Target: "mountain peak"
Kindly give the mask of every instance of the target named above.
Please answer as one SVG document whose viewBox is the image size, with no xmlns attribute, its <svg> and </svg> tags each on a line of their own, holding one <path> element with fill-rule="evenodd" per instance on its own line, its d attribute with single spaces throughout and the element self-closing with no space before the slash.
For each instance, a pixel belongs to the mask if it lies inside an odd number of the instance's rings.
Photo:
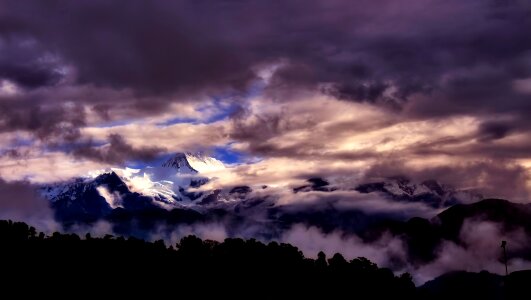
<svg viewBox="0 0 531 300">
<path fill-rule="evenodd" d="M 217 171 L 225 168 L 224 164 L 220 161 L 212 157 L 208 156 L 201 152 L 194 153 L 188 152 L 181 152 L 176 154 L 161 165 L 164 167 L 175 168 L 181 172 L 188 173 L 202 173 L 206 172 Z"/>
<path fill-rule="evenodd" d="M 179 171 L 187 173 L 198 173 L 198 171 L 193 168 L 188 161 L 186 153 L 177 153 L 172 157 L 170 158 L 162 164 L 162 167 L 173 168 L 177 169 Z"/>
</svg>

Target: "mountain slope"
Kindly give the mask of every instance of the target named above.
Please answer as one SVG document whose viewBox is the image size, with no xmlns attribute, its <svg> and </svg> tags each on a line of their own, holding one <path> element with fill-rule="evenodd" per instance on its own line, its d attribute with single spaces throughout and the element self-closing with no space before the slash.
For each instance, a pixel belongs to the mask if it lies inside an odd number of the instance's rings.
<svg viewBox="0 0 531 300">
<path fill-rule="evenodd" d="M 450 187 L 441 184 L 434 180 L 428 180 L 417 183 L 405 177 L 391 177 L 384 180 L 361 184 L 355 187 L 355 190 L 361 193 L 377 193 L 382 195 L 387 198 L 397 201 L 410 202 L 421 202 L 435 208 L 442 208 L 451 206 L 460 203 L 466 203 L 481 200 L 481 195 L 467 191 L 456 190 Z"/>
<path fill-rule="evenodd" d="M 69 181 L 42 186 L 40 190 L 41 194 L 50 201 L 58 220 L 65 222 L 92 222 L 110 215 L 112 211 L 119 209 L 122 216 L 124 211 L 138 211 L 144 209 L 152 211 L 161 208 L 169 211 L 203 203 L 202 199 L 213 194 L 208 192 L 189 191 L 206 183 L 209 179 L 201 174 L 198 170 L 218 170 L 225 167 L 220 161 L 200 154 L 178 153 L 166 161 L 159 167 L 148 167 L 140 169 L 113 169 L 93 174 L 92 176 L 73 179 Z"/>
<path fill-rule="evenodd" d="M 433 222 L 439 223 L 444 237 L 448 239 L 456 239 L 462 226 L 464 221 L 468 219 L 481 220 L 502 224 L 505 230 L 514 230 L 519 228 L 524 229 L 527 233 L 531 234 L 531 204 L 520 204 L 501 199 L 486 199 L 469 205 L 458 204 L 448 209 L 437 215 Z"/>
<path fill-rule="evenodd" d="M 207 156 L 201 153 L 194 153 L 187 152 L 183 153 L 178 153 L 168 160 L 162 164 L 162 167 L 168 167 L 176 169 L 182 173 L 204 173 L 214 171 L 221 170 L 225 168 L 224 164 L 220 161 L 212 157 Z"/>
<path fill-rule="evenodd" d="M 368 242 L 376 240 L 384 234 L 389 233 L 400 238 L 406 242 L 410 261 L 415 264 L 421 264 L 429 262 L 436 258 L 439 250 L 444 241 L 449 241 L 465 248 L 469 246 L 469 241 L 463 240 L 470 237 L 462 234 L 465 224 L 490 224 L 491 228 L 498 229 L 503 238 L 508 238 L 521 232 L 531 237 L 531 204 L 521 204 L 499 199 L 486 199 L 475 203 L 454 205 L 431 219 L 413 218 L 405 222 L 393 220 L 383 221 L 360 234 Z M 531 259 L 531 244 L 523 240 L 515 240 L 509 249 L 509 258 Z M 480 237 L 486 239 L 490 237 Z"/>
<path fill-rule="evenodd" d="M 104 198 L 113 193 L 124 194 L 128 192 L 136 192 L 148 197 L 152 197 L 156 200 L 170 204 L 176 201 L 195 200 L 199 195 L 184 193 L 188 188 L 197 188 L 209 181 L 199 170 L 218 170 L 224 167 L 222 163 L 216 159 L 207 157 L 203 155 L 193 155 L 189 153 L 178 153 L 166 161 L 160 167 L 147 167 L 140 169 L 124 168 L 126 169 L 113 169 L 95 173 L 91 177 L 77 178 L 70 181 L 44 186 L 41 190 L 43 196 L 54 202 L 59 198 L 70 197 L 74 198 L 80 194 L 76 191 L 81 185 L 94 186 L 100 186 L 104 184 L 105 178 L 111 174 L 115 177 L 113 185 L 121 185 L 125 187 L 118 190 L 107 191 L 99 190 Z"/>
<path fill-rule="evenodd" d="M 485 271 L 478 273 L 467 272 L 461 271 L 448 273 L 438 277 L 426 283 L 418 288 L 419 295 L 420 299 L 446 300 L 449 299 L 474 299 L 491 300 L 514 299 L 528 299 L 529 293 L 529 283 L 531 283 L 531 270 L 513 272 L 507 277 L 489 273 Z"/>
</svg>

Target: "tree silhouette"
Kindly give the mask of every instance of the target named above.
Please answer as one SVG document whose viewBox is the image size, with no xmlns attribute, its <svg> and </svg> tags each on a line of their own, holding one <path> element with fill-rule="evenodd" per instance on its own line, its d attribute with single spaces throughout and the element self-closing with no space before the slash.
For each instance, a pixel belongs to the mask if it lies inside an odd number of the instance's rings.
<svg viewBox="0 0 531 300">
<path fill-rule="evenodd" d="M 102 239 L 88 234 L 81 240 L 78 235 L 55 232 L 49 237 L 22 222 L 0 221 L 0 270 L 3 275 L 2 286 L 4 294 L 22 284 L 44 292 L 56 293 L 69 290 L 84 291 L 106 291 L 107 295 L 114 292 L 119 296 L 136 296 L 147 291 L 153 296 L 172 288 L 173 293 L 180 297 L 192 295 L 196 298 L 267 299 L 291 298 L 354 299 L 415 299 L 418 293 L 408 272 L 396 277 L 389 269 L 379 267 L 365 258 L 358 258 L 348 261 L 338 252 L 328 260 L 323 252 L 319 252 L 317 259 L 306 258 L 298 248 L 288 244 L 273 242 L 266 244 L 253 239 L 229 238 L 222 242 L 200 239 L 194 236 L 185 236 L 173 247 L 167 247 L 161 239 L 152 243 L 143 240 L 105 235 Z M 518 290 L 517 282 L 526 282 L 520 274 L 519 281 L 513 281 L 513 290 Z"/>
</svg>

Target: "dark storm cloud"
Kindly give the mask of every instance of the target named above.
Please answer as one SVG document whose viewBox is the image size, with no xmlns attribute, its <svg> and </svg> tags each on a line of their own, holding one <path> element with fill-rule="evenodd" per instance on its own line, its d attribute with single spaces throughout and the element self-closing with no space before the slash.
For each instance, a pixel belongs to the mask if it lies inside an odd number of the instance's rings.
<svg viewBox="0 0 531 300">
<path fill-rule="evenodd" d="M 32 105 L 31 101 L 19 101 L 19 99 L 0 99 L 0 132 L 6 132 L 19 130 L 32 132 L 39 139 L 49 142 L 56 142 L 57 140 L 74 141 L 80 137 L 79 128 L 85 124 L 85 114 L 82 108 L 78 105 L 73 104 L 69 105 L 55 104 L 52 103 L 47 105 L 40 100 L 33 100 L 41 105 Z"/>
<path fill-rule="evenodd" d="M 97 146 L 90 142 L 75 144 L 72 153 L 77 157 L 90 159 L 96 161 L 113 164 L 118 164 L 123 163 L 128 160 L 134 160 L 147 161 L 153 159 L 158 155 L 164 152 L 164 149 L 157 147 L 150 147 L 136 148 L 127 143 L 122 136 L 115 134 L 108 135 L 108 144 Z"/>
<path fill-rule="evenodd" d="M 39 229 L 47 231 L 55 227 L 55 223 L 52 211 L 49 206 L 49 202 L 45 199 L 39 196 L 36 186 L 24 181 L 18 181 L 10 182 L 6 181 L 2 178 L 0 178 L 0 219 L 10 219 L 16 221 L 23 221 L 38 227 Z"/>
<path fill-rule="evenodd" d="M 449 72 L 439 86 L 427 96 L 419 97 L 406 106 L 407 114 L 415 118 L 443 117 L 454 114 L 468 114 L 482 116 L 492 114 L 509 114 L 515 117 L 514 121 L 525 121 L 531 109 L 530 100 L 531 94 L 519 93 L 514 87 L 514 81 L 518 80 L 520 76 L 508 70 L 482 66 L 475 69 L 457 70 L 453 72 Z"/>
<path fill-rule="evenodd" d="M 34 102 L 30 98 L 23 101 L 29 112 L 36 112 L 43 121 L 40 125 L 29 120 L 26 125 L 14 126 L 21 119 L 8 116 L 3 127 L 33 131 L 39 135 L 65 127 L 65 136 L 73 136 L 82 123 L 51 121 L 65 115 L 43 116 L 56 113 L 44 107 L 44 102 L 62 103 L 68 101 L 91 105 L 104 118 L 112 118 L 113 108 L 127 106 L 133 116 L 162 112 L 167 104 L 178 99 L 195 99 L 196 95 L 217 95 L 230 91 L 244 92 L 256 78 L 255 70 L 278 63 L 278 68 L 265 89 L 266 95 L 286 99 L 297 90 L 320 92 L 345 100 L 367 102 L 391 107 L 406 119 L 442 118 L 458 114 L 476 115 L 487 120 L 478 133 L 478 139 L 485 142 L 497 140 L 520 131 L 512 129 L 529 123 L 527 116 L 531 113 L 530 94 L 515 89 L 515 81 L 531 77 L 531 6 L 528 1 L 471 0 L 353 1 L 342 0 L 324 1 L 140 1 L 25 1 L 1 0 L 0 5 L 0 77 L 15 83 L 25 89 L 21 98 L 39 93 L 47 99 Z M 273 119 L 264 132 L 269 139 L 290 129 Z M 511 115 L 512 119 L 501 125 L 488 122 L 493 114 Z M 271 152 L 264 143 L 253 143 L 261 154 Z M 246 132 L 233 135 L 235 139 L 245 139 Z M 68 88 L 75 91 L 68 94 L 61 92 Z M 116 96 L 125 92 L 129 97 Z"/>
<path fill-rule="evenodd" d="M 479 131 L 479 135 L 483 141 L 489 141 L 501 139 L 509 135 L 514 129 L 508 122 L 494 121 L 492 122 L 485 122 L 480 125 Z"/>
<path fill-rule="evenodd" d="M 14 37 L 9 37 L 0 41 L 0 78 L 9 80 L 24 88 L 36 88 L 44 86 L 49 86 L 58 83 L 62 76 L 60 72 L 58 63 L 53 56 L 47 55 L 46 51 L 38 46 L 34 41 L 21 39 Z M 3 30 L 0 27 L 0 32 Z"/>
<path fill-rule="evenodd" d="M 73 64 L 78 74 L 80 83 L 89 83 L 116 88 L 132 88 L 137 91 L 157 94 L 171 92 L 182 89 L 213 88 L 222 86 L 241 87 L 252 77 L 241 54 L 217 37 L 219 30 L 207 22 L 209 17 L 208 13 L 199 21 L 203 11 L 191 10 L 186 3 L 172 3 L 165 1 L 106 1 L 72 2 L 59 0 L 46 2 L 34 1 L 25 2 L 13 1 L 3 1 L 6 8 L 2 19 L 13 26 L 4 26 L 4 34 L 28 36 L 34 39 L 45 49 L 64 58 L 66 64 Z"/>
<path fill-rule="evenodd" d="M 273 88 L 303 86 L 310 88 L 322 83 L 329 84 L 325 90 L 340 98 L 373 102 L 379 99 L 400 101 L 417 92 L 423 93 L 439 87 L 441 78 L 455 70 L 489 66 L 506 70 L 507 80 L 529 76 L 529 70 L 521 65 L 531 47 L 529 36 L 531 32 L 530 7 L 525 1 L 508 1 L 501 5 L 499 1 L 408 1 L 406 5 L 392 1 L 287 1 L 274 3 L 262 1 L 111 1 L 70 2 L 66 1 L 13 1 L 5 0 L 2 30 L 4 34 L 32 36 L 45 49 L 58 55 L 76 68 L 80 82 L 123 88 L 131 88 L 143 92 L 159 93 L 220 87 L 243 88 L 253 77 L 251 69 L 257 65 L 288 59 L 288 64 L 280 70 L 273 80 Z M 397 88 L 388 95 L 383 93 L 391 83 Z"/>
<path fill-rule="evenodd" d="M 300 84 L 301 78 L 305 78 L 309 87 L 316 82 L 331 83 L 324 91 L 343 99 L 373 102 L 405 101 L 416 93 L 428 95 L 441 95 L 434 101 L 441 102 L 433 109 L 440 114 L 496 110 L 501 107 L 514 112 L 514 106 L 522 106 L 528 97 L 518 96 L 511 88 L 511 80 L 529 76 L 529 51 L 531 43 L 527 37 L 530 33 L 529 4 L 514 1 L 503 5 L 492 6 L 490 1 L 469 1 L 465 3 L 454 1 L 409 1 L 403 6 L 396 2 L 373 2 L 365 7 L 359 7 L 362 1 L 345 3 L 334 21 L 326 22 L 323 11 L 305 25 L 308 35 L 298 35 L 305 40 L 291 57 L 298 65 L 287 65 L 287 69 L 294 67 L 298 71 L 291 72 L 284 70 L 278 73 L 282 80 Z M 446 102 L 457 103 L 454 111 L 444 108 Z M 384 93 L 388 85 L 396 88 Z M 308 66 L 305 73 L 299 65 Z M 347 13 L 351 18 L 340 18 Z M 433 103 L 428 99 L 426 107 Z M 301 77 L 297 74 L 306 73 Z"/>
</svg>

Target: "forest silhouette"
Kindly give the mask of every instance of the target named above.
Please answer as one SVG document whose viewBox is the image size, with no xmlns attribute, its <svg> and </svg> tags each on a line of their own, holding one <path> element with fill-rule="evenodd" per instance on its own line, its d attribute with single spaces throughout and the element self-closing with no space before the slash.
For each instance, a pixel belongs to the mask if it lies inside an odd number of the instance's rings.
<svg viewBox="0 0 531 300">
<path fill-rule="evenodd" d="M 358 258 L 348 261 L 339 252 L 328 259 L 322 251 L 316 259 L 306 258 L 298 248 L 288 244 L 273 242 L 266 244 L 253 239 L 228 238 L 221 242 L 200 239 L 194 236 L 186 236 L 173 246 L 167 247 L 163 241 L 148 242 L 134 238 L 115 237 L 110 235 L 95 238 L 88 234 L 82 238 L 75 234 L 63 234 L 56 232 L 49 236 L 22 222 L 0 221 L 0 255 L 3 293 L 16 292 L 18 296 L 31 295 L 35 292 L 58 296 L 67 295 L 139 295 L 146 292 L 153 296 L 162 296 L 169 292 L 177 298 L 266 299 L 302 298 L 313 299 L 428 299 L 433 298 L 429 290 L 416 288 L 409 273 L 397 276 L 389 269 L 380 267 L 365 258 Z M 453 291 L 447 291 L 443 285 L 437 287 L 439 295 L 452 296 Z"/>
</svg>

